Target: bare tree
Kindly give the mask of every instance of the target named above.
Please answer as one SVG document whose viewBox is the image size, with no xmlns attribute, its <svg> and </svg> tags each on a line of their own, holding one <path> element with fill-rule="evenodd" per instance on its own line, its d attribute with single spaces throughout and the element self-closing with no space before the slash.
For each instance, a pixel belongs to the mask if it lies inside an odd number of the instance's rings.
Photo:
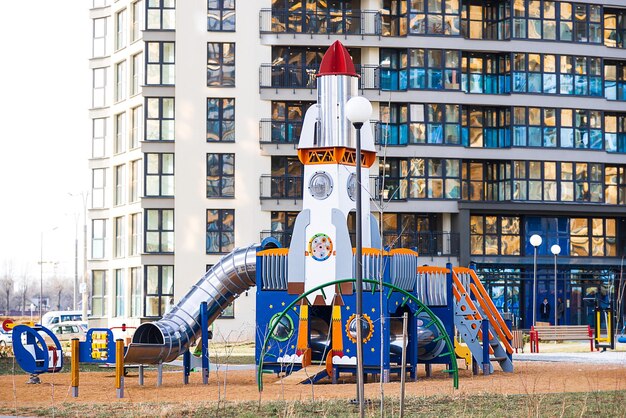
<svg viewBox="0 0 626 418">
<path fill-rule="evenodd" d="M 66 278 L 54 277 L 50 282 L 48 286 L 47 293 L 56 298 L 56 302 L 55 306 L 57 310 L 63 310 L 65 306 L 68 306 L 67 301 L 68 282 Z"/>
<path fill-rule="evenodd" d="M 27 308 L 27 302 L 29 290 L 31 287 L 31 283 L 32 279 L 29 277 L 26 271 L 21 275 L 18 287 L 19 304 L 22 312 L 22 316 L 28 315 L 26 312 Z"/>
<path fill-rule="evenodd" d="M 0 291 L 2 298 L 5 303 L 4 305 L 5 309 L 5 314 L 9 316 L 11 294 L 13 290 L 15 282 L 14 279 L 13 262 L 10 260 L 5 260 L 4 265 L 3 274 L 0 280 Z"/>
</svg>

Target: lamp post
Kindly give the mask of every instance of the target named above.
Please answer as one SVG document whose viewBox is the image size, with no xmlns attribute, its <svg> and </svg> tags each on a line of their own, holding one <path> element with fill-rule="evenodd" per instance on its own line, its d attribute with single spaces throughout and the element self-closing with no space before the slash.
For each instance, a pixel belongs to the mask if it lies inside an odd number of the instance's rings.
<svg viewBox="0 0 626 418">
<path fill-rule="evenodd" d="M 554 313 L 554 322 L 555 326 L 558 325 L 558 309 L 557 286 L 557 257 L 561 251 L 561 247 L 557 244 L 551 245 L 551 252 L 554 256 Z"/>
<path fill-rule="evenodd" d="M 533 281 L 533 314 L 532 316 L 533 320 L 532 325 L 535 326 L 536 324 L 536 304 L 537 282 L 537 247 L 541 245 L 542 241 L 541 236 L 535 234 L 530 237 L 530 243 L 534 248 L 534 260 L 533 264 L 534 268 Z"/>
<path fill-rule="evenodd" d="M 39 306 L 39 323 L 42 324 L 43 308 L 43 267 L 46 262 L 43 259 L 44 235 L 44 231 L 41 231 L 40 236 L 40 259 L 39 263 L 40 267 L 40 283 Z M 47 231 L 48 232 L 55 231 L 59 227 L 55 227 Z"/>
<path fill-rule="evenodd" d="M 87 272 L 87 207 L 89 195 L 89 191 L 84 191 L 76 194 L 68 193 L 71 197 L 81 197 L 83 208 L 83 275 L 81 284 L 78 287 L 82 302 L 82 321 L 87 321 L 88 311 L 87 277 L 88 273 Z M 76 289 L 78 282 L 77 271 L 75 277 L 75 297 L 76 295 Z M 77 269 L 77 260 L 76 262 L 76 271 Z M 77 249 L 76 251 L 76 258 L 77 256 Z"/>
<path fill-rule="evenodd" d="M 364 417 L 364 391 L 362 321 L 363 308 L 362 303 L 363 286 L 362 285 L 362 198 L 361 165 L 361 129 L 364 123 L 368 121 L 372 113 L 372 107 L 370 102 L 365 98 L 361 96 L 354 96 L 346 103 L 345 112 L 346 116 L 352 123 L 356 131 L 356 239 L 356 305 L 357 375 L 357 400 L 359 404 L 360 417 Z"/>
</svg>

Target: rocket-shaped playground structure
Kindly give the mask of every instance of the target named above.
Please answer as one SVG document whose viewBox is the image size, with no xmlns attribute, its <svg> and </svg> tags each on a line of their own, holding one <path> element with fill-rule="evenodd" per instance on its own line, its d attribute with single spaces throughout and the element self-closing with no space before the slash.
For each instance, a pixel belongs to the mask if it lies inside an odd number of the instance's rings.
<svg viewBox="0 0 626 418">
<path fill-rule="evenodd" d="M 369 181 L 356 182 L 356 131 L 345 114 L 347 100 L 358 95 L 358 76 L 348 50 L 337 40 L 326 52 L 317 75 L 317 102 L 306 111 L 298 147 L 298 157 L 304 166 L 303 207 L 295 222 L 289 248 L 283 248 L 273 239 L 235 250 L 208 271 L 179 303 L 158 322 L 141 324 L 126 352 L 126 362 L 152 364 L 170 361 L 187 351 L 202 336 L 202 324 L 211 322 L 239 295 L 256 285 L 256 357 L 260 385 L 265 371 L 289 374 L 292 381 L 314 381 L 329 377 L 336 382 L 341 373 L 356 374 L 356 314 L 355 273 L 358 265 L 349 225 L 355 221 L 357 188 L 361 186 L 363 307 L 362 333 L 364 373 L 382 373 L 384 381 L 405 367 L 414 378 L 419 364 L 424 364 L 428 375 L 431 364 L 446 364 L 445 371 L 458 377 L 457 356 L 492 372 L 494 361 L 507 373 L 513 370 L 511 341 L 512 335 L 474 271 L 467 268 L 420 266 L 419 256 L 413 249 L 383 248 L 376 218 L 370 212 Z M 361 178 L 369 180 L 369 168 L 376 162 L 376 150 L 370 126 L 366 121 L 361 129 Z M 403 315 L 408 315 L 407 340 L 403 345 Z M 406 355 L 405 364 L 401 361 L 403 349 Z"/>
</svg>

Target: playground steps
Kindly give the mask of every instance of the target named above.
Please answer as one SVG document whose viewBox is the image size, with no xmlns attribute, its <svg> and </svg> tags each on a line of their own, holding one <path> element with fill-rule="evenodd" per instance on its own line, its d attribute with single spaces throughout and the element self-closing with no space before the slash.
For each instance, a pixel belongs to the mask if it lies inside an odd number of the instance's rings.
<svg viewBox="0 0 626 418">
<path fill-rule="evenodd" d="M 304 383 L 309 383 L 318 381 L 322 378 L 327 376 L 326 367 L 325 365 L 310 365 L 292 373 L 285 377 L 275 382 L 275 384 L 287 384 L 294 385 Z"/>
<path fill-rule="evenodd" d="M 489 324 L 490 366 L 490 372 L 494 372 L 490 361 L 497 361 L 503 371 L 508 372 L 513 372 L 513 364 L 509 356 L 513 350 L 509 342 L 513 337 L 487 293 L 479 279 L 471 269 L 457 268 L 453 273 L 453 290 L 456 301 L 455 308 L 455 325 L 461 334 L 462 339 L 467 345 L 478 364 L 483 364 L 482 329 L 483 318 L 489 319 Z"/>
</svg>

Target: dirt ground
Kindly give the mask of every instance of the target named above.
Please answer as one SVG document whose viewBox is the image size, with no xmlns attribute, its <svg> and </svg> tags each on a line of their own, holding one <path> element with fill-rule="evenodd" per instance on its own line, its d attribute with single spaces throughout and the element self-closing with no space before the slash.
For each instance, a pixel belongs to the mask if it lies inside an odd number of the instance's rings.
<svg viewBox="0 0 626 418">
<path fill-rule="evenodd" d="M 27 375 L 0 375 L 0 409 L 6 411 L 18 407 L 50 406 L 54 404 L 74 402 L 85 403 L 148 402 L 165 402 L 169 403 L 218 400 L 218 396 L 223 400 L 231 401 L 259 400 L 254 371 L 220 371 L 211 373 L 209 385 L 201 385 L 201 373 L 192 373 L 189 386 L 182 385 L 182 373 L 174 371 L 165 372 L 163 386 L 156 388 L 156 370 L 147 370 L 145 374 L 145 385 L 139 387 L 136 374 L 131 374 L 125 378 L 125 399 L 117 399 L 114 384 L 114 373 L 98 372 L 81 373 L 79 395 L 76 400 L 69 395 L 70 377 L 68 373 L 42 375 L 42 385 L 26 385 Z M 461 366 L 459 390 L 453 389 L 452 380 L 433 366 L 433 377 L 426 378 L 422 367 L 417 382 L 408 382 L 406 390 L 408 396 L 481 394 L 489 393 L 508 394 L 533 394 L 563 392 L 580 392 L 626 390 L 626 365 L 600 365 L 517 361 L 514 374 L 497 371 L 491 376 L 474 376 Z M 307 385 L 279 384 L 275 375 L 265 374 L 264 379 L 264 390 L 261 395 L 262 401 L 279 400 L 303 400 L 341 398 L 354 398 L 355 388 L 354 382 L 334 386 L 328 382 L 311 386 Z M 367 383 L 366 396 L 373 399 L 379 397 L 379 383 Z M 393 382 L 385 385 L 385 396 L 399 396 L 399 382 Z"/>
</svg>

